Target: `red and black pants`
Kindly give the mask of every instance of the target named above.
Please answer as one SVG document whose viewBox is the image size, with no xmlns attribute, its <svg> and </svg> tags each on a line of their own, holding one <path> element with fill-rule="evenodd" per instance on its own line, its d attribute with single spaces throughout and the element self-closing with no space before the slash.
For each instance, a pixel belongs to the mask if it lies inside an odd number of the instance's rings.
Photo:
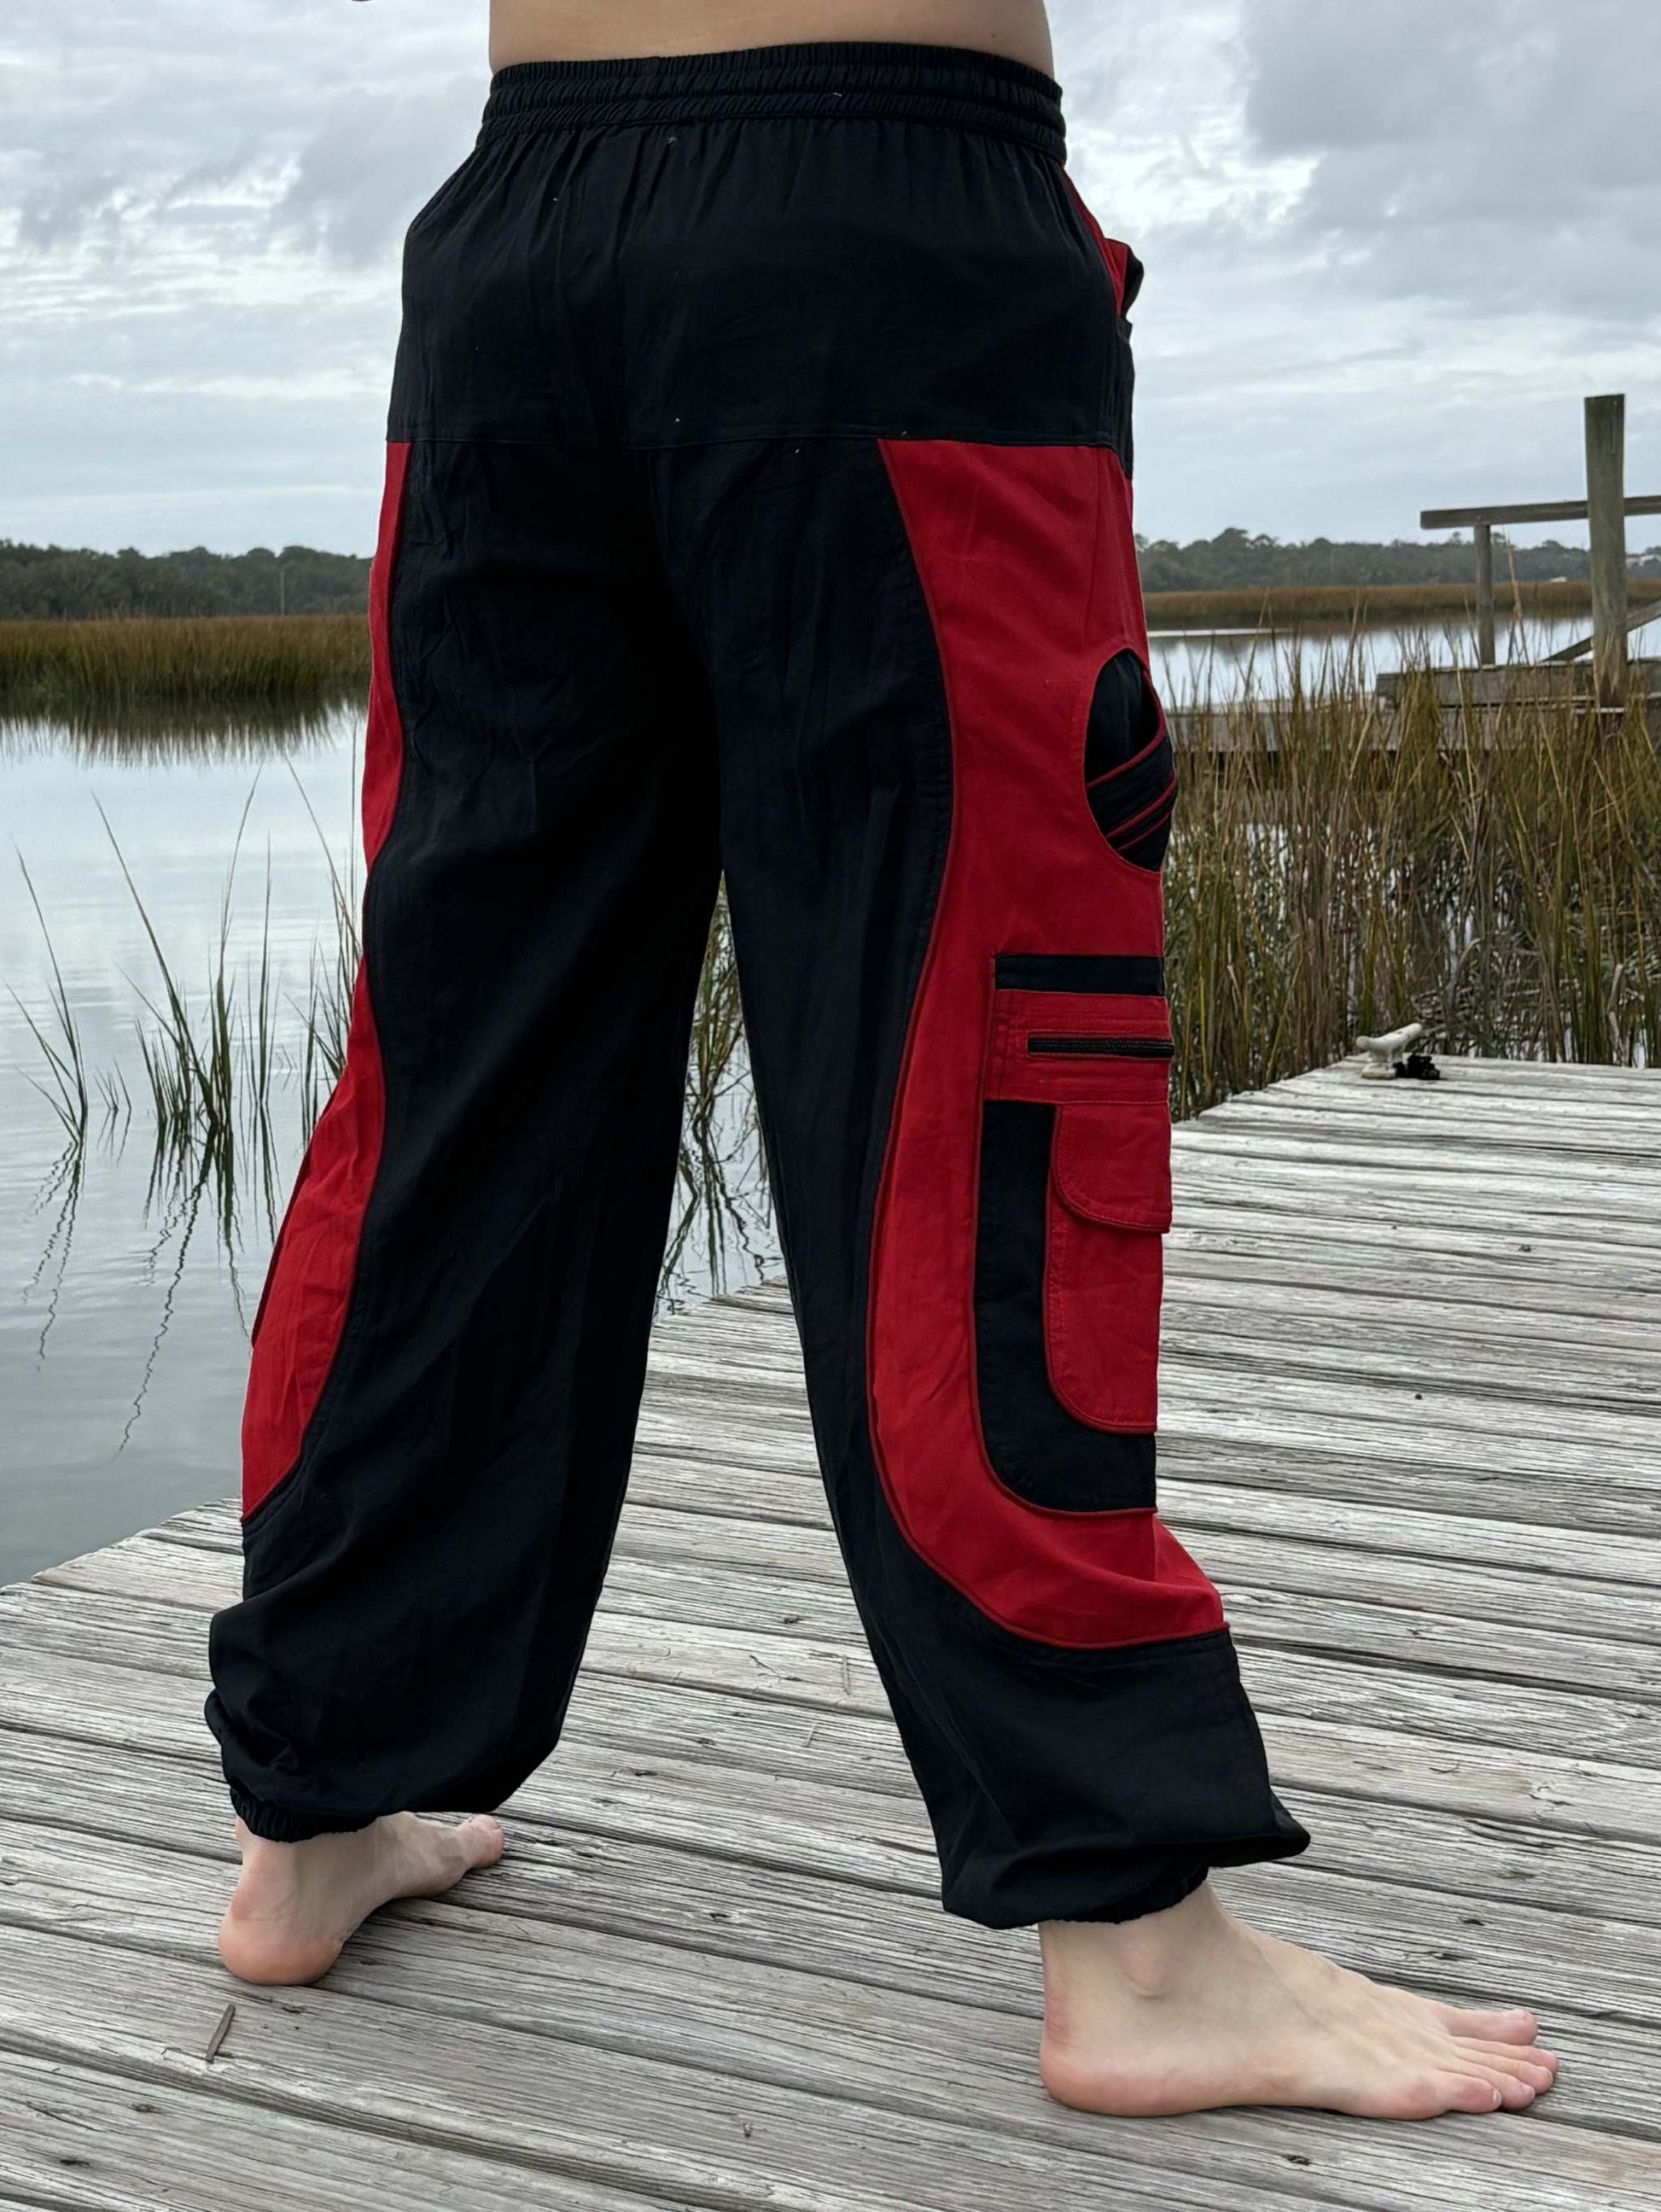
<svg viewBox="0 0 1661 2212">
<path fill-rule="evenodd" d="M 1170 1150 L 1160 874 L 1175 775 L 1147 660 L 1130 515 L 1132 256 L 1103 238 L 1066 180 L 1057 89 L 1022 66 L 948 48 L 827 44 L 668 61 L 517 66 L 498 75 L 476 149 L 412 225 L 373 614 L 375 667 L 364 779 L 364 947 L 344 1073 L 315 1131 L 282 1226 L 257 1321 L 245 1425 L 246 1597 L 214 1620 L 209 1713 L 236 1807 L 258 1834 L 292 1840 L 403 1808 L 494 1807 L 554 1747 L 601 1584 L 627 1471 L 672 1188 L 689 1020 L 718 877 L 727 884 L 755 1078 L 826 1485 L 860 1611 L 937 1834 L 948 1908 L 991 1924 L 1128 1916 L 1175 1902 L 1213 1865 L 1288 1854 L 1306 1839 L 1274 1797 L 1216 1593 L 1155 1515 L 1155 1366 Z"/>
</svg>

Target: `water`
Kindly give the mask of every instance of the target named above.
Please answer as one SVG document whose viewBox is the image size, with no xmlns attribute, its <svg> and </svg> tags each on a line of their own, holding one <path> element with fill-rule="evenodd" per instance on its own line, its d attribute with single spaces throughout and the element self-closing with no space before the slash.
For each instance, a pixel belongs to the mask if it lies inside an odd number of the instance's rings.
<svg viewBox="0 0 1661 2212">
<path fill-rule="evenodd" d="M 230 935 L 233 965 L 257 953 L 269 865 L 270 942 L 287 984 L 301 995 L 312 949 L 330 927 L 329 864 L 305 799 L 343 850 L 353 799 L 353 730 L 343 724 L 318 744 L 271 743 L 261 759 L 245 748 L 205 747 L 162 763 L 141 756 L 94 759 L 60 732 L 0 738 L 0 788 L 10 852 L 0 874 L 0 1581 L 112 1539 L 191 1504 L 233 1492 L 246 1314 L 269 1256 L 270 1223 L 252 1206 L 230 1250 L 216 1232 L 210 1206 L 192 1218 L 161 1204 L 150 1188 L 153 1146 L 145 1124 L 106 1131 L 95 1115 L 79 1187 L 64 1172 L 64 1133 L 33 1084 L 45 1070 L 16 999 L 41 1023 L 48 1019 L 46 949 L 15 856 L 27 864 L 91 1063 L 138 1079 L 133 1022 L 140 992 L 155 992 L 156 965 L 108 833 L 112 830 L 169 956 L 198 992 L 215 963 L 226 874 L 245 807 L 248 810 Z M 300 1143 L 297 1097 L 276 1114 L 281 1174 L 292 1175 Z"/>
<path fill-rule="evenodd" d="M 43 934 L 13 854 L 0 854 L 0 1580 L 11 1579 L 238 1486 L 237 1435 L 249 1319 L 268 1257 L 271 1223 L 255 1191 L 242 1190 L 233 1232 L 221 1235 L 209 1194 L 192 1212 L 153 1186 L 153 1133 L 142 1113 L 125 1129 L 101 1130 L 96 1114 L 78 1178 L 65 1170 L 64 1133 L 33 1085 L 45 1066 L 21 1009 L 49 1024 L 51 977 Z M 256 960 L 267 927 L 289 1043 L 298 1039 L 313 955 L 335 945 L 330 858 L 352 850 L 360 718 L 349 714 L 312 736 L 280 728 L 241 738 L 99 744 L 52 729 L 0 735 L 0 819 L 32 875 L 90 1064 L 139 1081 L 133 1022 L 158 979 L 142 923 L 110 838 L 112 830 L 168 956 L 199 998 L 216 960 L 227 870 L 244 825 L 229 936 L 233 968 Z M 1290 650 L 1310 677 L 1334 646 L 1315 636 L 1291 645 L 1243 632 L 1160 634 L 1153 644 L 1156 678 L 1171 699 L 1236 695 L 1249 680 L 1271 690 Z M 703 1186 L 731 1170 L 743 1187 L 717 1255 L 690 1246 L 671 1287 L 682 1298 L 709 1287 L 716 1268 L 743 1282 L 776 1261 L 769 1228 L 754 1198 L 759 1172 L 737 1092 L 720 1116 L 720 1156 L 688 1164 Z M 1401 629 L 1363 633 L 1355 648 L 1370 671 L 1425 651 L 1470 659 L 1469 635 Z M 290 1084 L 274 1096 L 275 1178 L 279 1205 L 298 1161 L 302 1127 L 298 1089 Z M 1529 625 L 1527 649 L 1546 651 L 1579 631 L 1573 623 Z"/>
<path fill-rule="evenodd" d="M 1150 641 L 1155 682 L 1168 704 L 1181 705 L 1208 700 L 1220 705 L 1252 689 L 1266 696 L 1286 691 L 1294 665 L 1304 684 L 1312 686 L 1334 668 L 1349 671 L 1368 686 L 1379 674 L 1427 660 L 1445 666 L 1475 661 L 1474 632 L 1468 623 L 1438 621 L 1359 629 L 1308 628 L 1294 635 L 1275 636 L 1256 627 L 1155 631 Z M 1537 660 L 1587 635 L 1586 617 L 1532 620 L 1496 625 L 1496 657 L 1500 662 Z M 1634 632 L 1633 650 L 1645 651 L 1646 637 L 1661 637 L 1661 619 L 1653 631 Z"/>
<path fill-rule="evenodd" d="M 0 866 L 0 1582 L 106 1542 L 188 1505 L 234 1493 L 247 1331 L 269 1256 L 273 1224 L 297 1166 L 304 1133 L 297 1069 L 313 961 L 332 959 L 337 940 L 330 868 L 352 850 L 361 718 L 349 714 L 312 738 L 279 728 L 252 738 L 94 747 L 59 730 L 0 734 L 0 811 L 15 848 Z M 39 1088 L 47 1067 L 28 1018 L 52 1035 L 51 956 L 54 953 L 91 1070 L 119 1070 L 136 1103 L 146 1096 L 134 1022 L 160 1001 L 158 966 L 124 860 L 170 964 L 201 1008 L 226 929 L 229 970 L 247 978 L 268 952 L 290 1075 L 271 1095 L 273 1206 L 265 1206 L 258 1174 L 237 1177 L 235 1220 L 221 1227 L 212 1179 L 197 1194 L 156 1173 L 153 1121 L 146 1109 L 107 1124 L 96 1109 L 78 1158 Z M 697 1192 L 729 1188 L 732 1202 L 715 1209 L 723 1242 L 712 1255 L 697 1225 L 664 1284 L 665 1300 L 678 1304 L 777 1265 L 742 1085 L 688 1166 Z M 52 952 L 18 860 L 21 857 L 44 916 Z"/>
</svg>

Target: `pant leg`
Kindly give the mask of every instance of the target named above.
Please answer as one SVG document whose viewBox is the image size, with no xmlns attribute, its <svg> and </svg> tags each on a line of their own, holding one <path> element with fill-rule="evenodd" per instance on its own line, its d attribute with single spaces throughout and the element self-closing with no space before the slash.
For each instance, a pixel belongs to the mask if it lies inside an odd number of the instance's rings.
<svg viewBox="0 0 1661 2212">
<path fill-rule="evenodd" d="M 989 1924 L 1133 1916 L 1178 1902 L 1213 1865 L 1285 1856 L 1308 1840 L 1275 1796 L 1216 1590 L 1156 1516 L 1154 1471 L 1161 1239 L 1170 1210 L 1168 1067 L 1160 874 L 1174 771 L 1150 679 L 1131 525 L 1127 304 L 1132 262 L 1094 239 L 1054 162 L 989 144 L 973 131 L 886 122 L 721 151 L 744 183 L 730 257 L 708 205 L 688 307 L 665 321 L 652 483 L 667 565 L 710 675 L 720 732 L 723 855 L 754 1064 L 821 1463 L 856 1599 L 937 1835 L 947 1908 Z M 746 337 L 741 393 L 727 408 L 696 302 L 711 298 Z M 742 434 L 776 390 L 779 434 Z M 796 253 L 795 289 L 769 283 Z"/>
<path fill-rule="evenodd" d="M 393 446 L 374 591 L 375 677 L 366 763 L 364 948 L 343 1075 L 317 1128 L 280 1236 L 256 1327 L 245 1420 L 246 1596 L 213 1621 L 209 1711 L 236 1807 L 258 1834 L 289 1840 L 409 1806 L 482 1808 L 499 1803 L 548 1753 L 557 1735 L 612 1537 L 629 1455 L 675 1169 L 688 1023 L 716 881 L 714 771 L 706 694 L 634 504 L 627 470 L 562 434 L 539 444 L 418 434 Z M 464 324 L 476 303 L 461 289 L 452 313 Z"/>
<path fill-rule="evenodd" d="M 478 155 L 429 210 L 412 298 L 449 342 L 406 355 L 396 416 L 411 451 L 376 726 L 403 729 L 403 777 L 371 772 L 365 1024 L 277 1254 L 250 1395 L 250 1477 L 249 1598 L 216 1623 L 215 1720 L 239 1802 L 270 1835 L 352 1823 L 397 1803 L 494 1802 L 552 1743 L 616 1510 L 670 1180 L 681 1050 L 712 874 L 707 724 L 653 567 L 616 528 L 617 485 L 573 458 L 607 424 L 637 456 L 670 583 L 719 702 L 721 829 L 760 1094 L 829 1495 L 862 1613 L 936 1828 L 948 1906 L 990 1923 L 1134 1914 L 1174 1900 L 1212 1864 L 1283 1855 L 1306 1839 L 1274 1798 L 1215 1593 L 1153 1510 L 1157 1240 L 1167 1199 L 1158 874 L 1170 765 L 1149 691 L 1129 520 L 1128 258 L 1093 238 L 1060 173 L 1056 89 L 1030 70 L 950 49 L 815 46 L 668 62 L 527 66 L 499 77 Z M 678 697 L 670 744 L 651 733 Z"/>
</svg>

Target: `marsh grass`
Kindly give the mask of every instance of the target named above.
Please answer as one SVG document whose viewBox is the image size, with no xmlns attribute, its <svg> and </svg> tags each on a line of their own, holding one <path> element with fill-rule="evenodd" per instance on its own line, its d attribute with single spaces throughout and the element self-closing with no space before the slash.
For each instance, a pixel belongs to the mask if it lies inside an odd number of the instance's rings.
<svg viewBox="0 0 1661 2212">
<path fill-rule="evenodd" d="M 166 741 L 171 734 L 236 735 L 277 715 L 289 724 L 320 721 L 336 708 L 365 696 L 371 672 L 367 624 L 357 616 L 0 621 L 0 726 L 54 723 L 90 738 Z"/>
<path fill-rule="evenodd" d="M 1640 704 L 1616 717 L 1566 696 L 1444 720 L 1425 671 L 1413 675 L 1397 713 L 1382 716 L 1370 690 L 1340 666 L 1311 686 L 1289 655 L 1270 697 L 1247 695 L 1219 713 L 1214 741 L 1183 751 L 1183 793 L 1167 869 L 1167 974 L 1177 1037 L 1174 1103 L 1179 1115 L 1343 1055 L 1356 1035 L 1421 1018 L 1444 1052 L 1625 1064 L 1661 1063 L 1661 776 Z"/>
<path fill-rule="evenodd" d="M 662 1275 L 662 1294 L 672 1307 L 699 1286 L 719 1291 L 734 1278 L 755 1278 L 773 1247 L 773 1218 L 743 1024 L 737 963 L 724 894 L 717 905 L 706 951 L 693 1021 L 673 1219 Z"/>
<path fill-rule="evenodd" d="M 91 1099 L 86 1058 L 79 1025 L 67 991 L 58 956 L 33 881 L 20 854 L 20 866 L 30 902 L 42 932 L 49 969 L 48 1008 L 45 1017 L 37 1017 L 14 987 L 9 992 L 39 1053 L 44 1073 L 29 1079 L 48 1104 L 70 1144 L 84 1143 L 90 1115 Z"/>
<path fill-rule="evenodd" d="M 1468 622 L 1476 611 L 1475 581 L 1471 584 L 1253 586 L 1150 592 L 1145 601 L 1149 623 L 1155 629 L 1214 626 L 1257 626 L 1271 635 L 1312 626 L 1337 627 L 1422 622 L 1428 625 Z M 1588 614 L 1591 585 L 1582 579 L 1557 581 L 1520 580 L 1513 577 L 1498 580 L 1495 612 L 1500 620 L 1539 621 Z M 1634 576 L 1628 584 L 1632 606 L 1661 600 L 1661 581 Z"/>
<path fill-rule="evenodd" d="M 193 1219 L 204 1195 L 211 1197 L 222 1243 L 233 1254 L 241 1243 L 240 1204 L 258 1195 L 269 1218 L 276 1202 L 282 1149 L 274 1110 L 285 1066 L 277 1043 L 282 1014 L 270 952 L 269 872 L 258 952 L 252 963 L 238 965 L 232 952 L 237 877 L 252 792 L 239 823 L 221 895 L 217 938 L 204 988 L 197 994 L 169 955 L 101 806 L 99 811 L 153 957 L 154 978 L 135 981 L 136 1048 L 154 1143 L 150 1194 L 165 1206 L 185 1205 Z"/>
<path fill-rule="evenodd" d="M 244 805 L 221 891 L 217 931 L 203 981 L 193 984 L 167 946 L 106 817 L 99 811 L 150 952 L 150 972 L 133 978 L 136 1110 L 151 1139 L 148 1200 L 159 1230 L 152 1261 L 171 1244 L 176 1252 L 173 1285 L 205 1208 L 233 1269 L 252 1234 L 273 1235 L 287 1196 L 287 1165 L 304 1145 L 343 1070 L 361 958 L 361 884 L 355 848 L 342 865 L 298 777 L 294 778 L 329 865 L 330 915 L 306 968 L 302 996 L 285 988 L 272 953 L 269 863 L 259 933 L 251 952 L 236 957 L 234 926 L 243 841 L 253 792 Z M 659 1292 L 670 1306 L 756 1273 L 773 1248 L 770 1206 L 746 1056 L 731 933 L 724 896 L 714 914 L 694 1006 L 671 1227 Z M 55 1235 L 67 1246 L 94 1124 L 118 1146 L 135 1113 L 135 1097 L 120 1070 L 92 1071 L 43 911 L 25 866 L 24 877 L 45 940 L 50 980 L 44 1017 L 13 994 L 38 1050 L 42 1073 L 35 1080 L 66 1139 L 43 1199 L 64 1199 Z"/>
</svg>

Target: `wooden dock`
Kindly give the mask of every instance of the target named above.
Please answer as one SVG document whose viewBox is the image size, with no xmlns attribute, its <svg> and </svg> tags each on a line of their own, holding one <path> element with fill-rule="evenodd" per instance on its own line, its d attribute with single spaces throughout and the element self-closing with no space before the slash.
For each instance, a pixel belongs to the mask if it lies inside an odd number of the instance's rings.
<svg viewBox="0 0 1661 2212">
<path fill-rule="evenodd" d="M 237 1583 L 233 1510 L 213 1505 L 0 1593 L 0 2211 L 353 2212 L 640 2212 L 647 2206 L 767 2212 L 1171 2212 L 1343 2206 L 1376 2212 L 1631 2212 L 1661 2203 L 1661 1668 L 1655 1595 L 1661 1560 L 1661 1075 L 1455 1060 L 1435 1087 L 1324 1070 L 1220 1108 L 1181 1129 L 1167 1326 L 1164 1510 L 1224 1588 L 1282 1790 L 1316 1839 L 1305 1859 L 1219 1878 L 1258 1921 L 1370 1970 L 1465 2001 L 1530 2000 L 1567 2059 L 1560 2089 L 1527 2115 L 1392 2126 L 1259 2110 L 1136 2124 L 1092 2120 L 1047 2105 L 1032 2072 L 1039 1994 L 1034 1940 L 949 1923 L 937 1910 L 930 1841 L 842 1582 L 815 1471 L 791 1316 L 777 1291 L 726 1299 L 660 1328 L 629 1507 L 566 1745 L 509 1808 L 510 1856 L 447 1899 L 388 1911 L 317 1990 L 258 1991 L 231 1984 L 210 1949 L 233 1857 L 213 1747 L 200 1719 L 206 1615 Z M 228 1999 L 236 2009 L 216 2057 L 204 2056 Z"/>
</svg>

